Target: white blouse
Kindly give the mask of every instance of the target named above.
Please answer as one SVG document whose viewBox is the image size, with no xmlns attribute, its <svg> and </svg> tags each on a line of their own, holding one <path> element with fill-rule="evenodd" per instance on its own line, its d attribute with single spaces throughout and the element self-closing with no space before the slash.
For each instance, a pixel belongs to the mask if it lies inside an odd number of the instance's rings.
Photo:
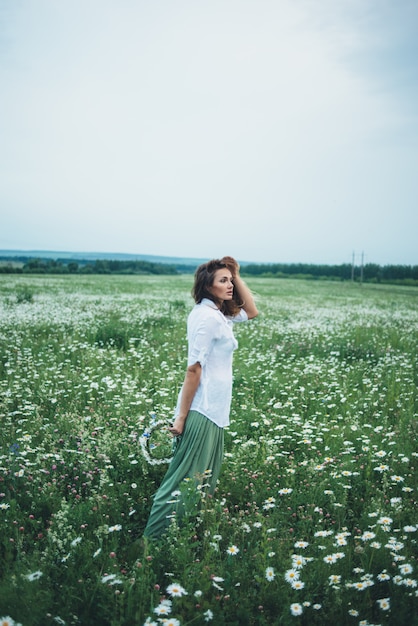
<svg viewBox="0 0 418 626">
<path fill-rule="evenodd" d="M 247 321 L 248 317 L 243 309 L 234 317 L 225 317 L 212 300 L 204 298 L 201 303 L 195 305 L 189 315 L 187 323 L 188 355 L 188 366 L 199 362 L 202 368 L 201 379 L 190 408 L 201 413 L 220 427 L 228 426 L 232 393 L 232 363 L 233 351 L 239 346 L 232 329 L 233 323 Z M 180 391 L 174 417 L 178 415 L 180 407 L 181 395 Z"/>
</svg>

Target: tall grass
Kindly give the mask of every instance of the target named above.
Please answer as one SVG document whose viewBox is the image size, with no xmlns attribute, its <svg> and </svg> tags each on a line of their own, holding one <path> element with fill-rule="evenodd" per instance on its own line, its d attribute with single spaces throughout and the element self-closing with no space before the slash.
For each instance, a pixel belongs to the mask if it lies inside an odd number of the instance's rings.
<svg viewBox="0 0 418 626">
<path fill-rule="evenodd" d="M 261 317 L 235 329 L 240 346 L 234 357 L 234 394 L 223 469 L 215 498 L 207 498 L 189 482 L 181 486 L 186 507 L 185 521 L 179 528 L 174 522 L 165 541 L 144 547 L 140 540 L 154 494 L 168 465 L 148 463 L 144 450 L 157 459 L 169 454 L 170 442 L 162 427 L 144 439 L 154 422 L 170 421 L 186 363 L 185 323 L 191 305 L 191 277 L 67 276 L 69 277 L 0 277 L 0 616 L 25 626 L 44 624 L 130 625 L 147 623 L 240 625 L 245 624 L 404 625 L 416 623 L 417 521 L 416 517 L 418 300 L 417 289 L 253 278 L 250 283 L 257 296 Z"/>
</svg>

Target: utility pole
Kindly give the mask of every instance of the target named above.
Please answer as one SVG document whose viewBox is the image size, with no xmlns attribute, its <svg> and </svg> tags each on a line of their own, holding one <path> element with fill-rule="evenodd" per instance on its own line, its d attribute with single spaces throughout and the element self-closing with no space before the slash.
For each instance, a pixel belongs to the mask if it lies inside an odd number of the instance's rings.
<svg viewBox="0 0 418 626">
<path fill-rule="evenodd" d="M 352 257 L 352 261 L 351 278 L 352 282 L 354 282 L 354 278 L 355 264 L 355 253 L 353 250 Z"/>
</svg>

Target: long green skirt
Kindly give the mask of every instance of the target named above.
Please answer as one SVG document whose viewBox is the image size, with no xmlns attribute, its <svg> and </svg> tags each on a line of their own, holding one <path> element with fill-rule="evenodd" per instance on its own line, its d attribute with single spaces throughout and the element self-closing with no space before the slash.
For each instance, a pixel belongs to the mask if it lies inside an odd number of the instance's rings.
<svg viewBox="0 0 418 626">
<path fill-rule="evenodd" d="M 157 538 L 161 536 L 170 524 L 172 518 L 176 517 L 180 521 L 185 505 L 184 500 L 180 493 L 182 484 L 187 479 L 191 479 L 194 489 L 199 485 L 205 484 L 205 493 L 213 494 L 220 471 L 223 458 L 224 434 L 223 429 L 197 411 L 190 411 L 188 415 L 183 433 L 178 442 L 167 472 L 158 490 L 155 494 L 151 511 L 144 533 L 144 537 Z"/>
</svg>

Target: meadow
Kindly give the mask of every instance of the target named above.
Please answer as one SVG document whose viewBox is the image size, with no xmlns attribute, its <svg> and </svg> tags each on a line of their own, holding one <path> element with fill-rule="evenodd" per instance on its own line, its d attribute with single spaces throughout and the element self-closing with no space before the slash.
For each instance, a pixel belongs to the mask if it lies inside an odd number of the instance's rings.
<svg viewBox="0 0 418 626">
<path fill-rule="evenodd" d="M 173 523 L 166 538 L 144 550 L 140 540 L 155 491 L 166 471 L 172 443 L 165 429 L 171 418 L 186 364 L 186 319 L 191 306 L 191 276 L 0 276 L 0 619 L 0 624 L 118 626 L 151 624 L 182 625 L 278 625 L 399 626 L 417 624 L 417 472 L 418 292 L 417 288 L 253 277 L 248 282 L 257 297 L 260 318 L 234 329 L 240 346 L 234 356 L 234 392 L 230 425 L 225 434 L 225 460 L 215 497 L 209 498 L 190 481 L 180 487 L 188 507 L 183 525 Z"/>
</svg>

